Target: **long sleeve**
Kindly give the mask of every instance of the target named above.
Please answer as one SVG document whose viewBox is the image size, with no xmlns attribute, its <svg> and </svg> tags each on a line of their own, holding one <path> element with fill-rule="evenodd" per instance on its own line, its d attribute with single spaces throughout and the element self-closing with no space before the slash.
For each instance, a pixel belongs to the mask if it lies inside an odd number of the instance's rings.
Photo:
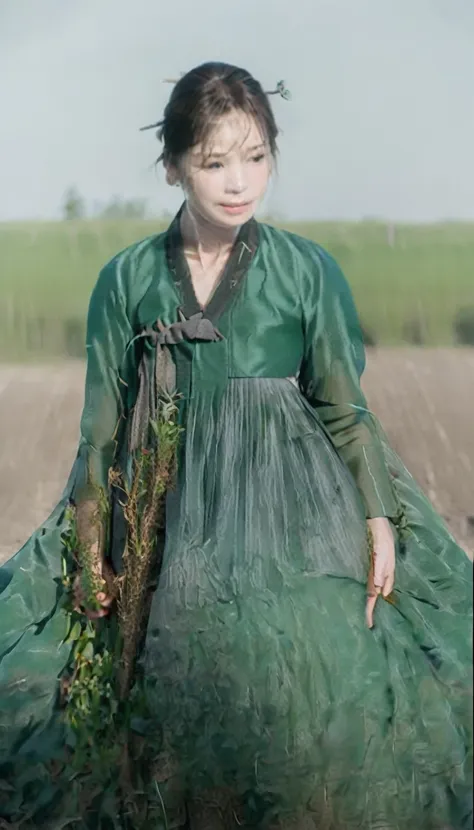
<svg viewBox="0 0 474 830">
<path fill-rule="evenodd" d="M 93 498 L 99 488 L 107 490 L 109 470 L 114 461 L 117 437 L 124 407 L 123 399 L 126 386 L 121 375 L 127 346 L 133 337 L 133 331 L 127 312 L 127 299 L 124 273 L 117 260 L 113 260 L 101 272 L 91 297 L 88 314 L 86 343 L 87 355 L 87 368 L 84 406 L 81 421 L 81 434 L 76 479 L 73 490 L 73 500 L 78 502 Z"/>
<path fill-rule="evenodd" d="M 332 257 L 321 249 L 313 247 L 311 267 L 305 269 L 303 293 L 305 353 L 300 373 L 300 386 L 306 398 L 316 408 L 340 455 L 351 471 L 363 500 L 368 518 L 383 516 L 392 518 L 397 515 L 398 506 L 377 429 L 377 422 L 368 408 L 360 383 L 365 366 L 365 352 L 360 324 L 350 289 L 339 267 Z"/>
</svg>

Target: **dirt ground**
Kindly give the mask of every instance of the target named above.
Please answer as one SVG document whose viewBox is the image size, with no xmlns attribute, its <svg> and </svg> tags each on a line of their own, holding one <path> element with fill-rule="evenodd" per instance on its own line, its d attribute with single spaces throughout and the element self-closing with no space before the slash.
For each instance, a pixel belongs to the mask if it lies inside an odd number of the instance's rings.
<svg viewBox="0 0 474 830">
<path fill-rule="evenodd" d="M 459 350 L 451 349 L 379 349 L 369 354 L 364 386 L 371 407 L 380 419 L 393 445 L 464 547 L 472 552 L 474 544 L 474 349 Z M 62 363 L 54 366 L 0 366 L 0 562 L 14 553 L 48 514 L 64 487 L 77 446 L 79 420 L 83 398 L 84 368 L 81 363 Z"/>
</svg>

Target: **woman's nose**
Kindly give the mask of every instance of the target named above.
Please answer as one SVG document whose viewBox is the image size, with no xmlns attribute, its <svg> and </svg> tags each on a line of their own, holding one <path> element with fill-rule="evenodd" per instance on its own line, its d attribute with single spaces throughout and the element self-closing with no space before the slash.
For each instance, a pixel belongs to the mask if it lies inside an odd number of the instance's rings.
<svg viewBox="0 0 474 830">
<path fill-rule="evenodd" d="M 229 169 L 227 178 L 226 183 L 226 191 L 230 193 L 242 193 L 246 188 L 246 183 L 244 171 L 240 166 Z"/>
</svg>

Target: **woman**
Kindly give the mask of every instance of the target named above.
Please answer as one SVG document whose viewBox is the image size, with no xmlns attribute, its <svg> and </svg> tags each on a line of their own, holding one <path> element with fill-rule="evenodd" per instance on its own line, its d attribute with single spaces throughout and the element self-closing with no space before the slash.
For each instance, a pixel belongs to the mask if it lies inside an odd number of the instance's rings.
<svg viewBox="0 0 474 830">
<path fill-rule="evenodd" d="M 77 504 L 78 532 L 100 573 L 103 564 L 94 516 L 96 491 L 110 492 L 110 468 L 126 468 L 131 456 L 124 438 L 140 405 L 150 406 L 140 360 L 165 345 L 175 370 L 183 435 L 176 488 L 168 495 L 165 548 L 157 589 L 153 595 L 141 660 L 150 711 L 163 736 L 156 778 L 171 816 L 175 791 L 188 805 L 189 826 L 210 829 L 227 826 L 347 828 L 470 828 L 470 563 L 388 444 L 367 406 L 359 384 L 365 361 L 361 333 L 349 288 L 335 261 L 313 242 L 256 222 L 253 217 L 269 181 L 276 152 L 277 130 L 267 94 L 246 71 L 224 64 L 204 64 L 179 79 L 159 126 L 167 181 L 184 189 L 185 204 L 167 232 L 136 244 L 116 256 L 102 271 L 91 300 L 87 335 L 88 365 L 80 451 L 64 497 L 48 521 L 4 568 L 1 622 L 2 757 L 5 781 L 22 758 L 39 764 L 62 746 L 56 689 L 69 657 L 59 581 L 68 503 Z M 106 553 L 120 572 L 123 542 L 117 519 Z M 101 585 L 99 614 L 107 614 L 112 599 Z M 13 796 L 7 795 L 4 815 L 14 815 Z"/>
</svg>

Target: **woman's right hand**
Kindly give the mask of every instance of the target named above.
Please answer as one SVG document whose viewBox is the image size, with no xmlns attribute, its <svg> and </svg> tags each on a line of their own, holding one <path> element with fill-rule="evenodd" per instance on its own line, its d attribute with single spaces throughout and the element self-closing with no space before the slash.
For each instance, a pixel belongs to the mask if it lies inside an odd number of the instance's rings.
<svg viewBox="0 0 474 830">
<path fill-rule="evenodd" d="M 76 508 L 76 527 L 79 545 L 77 560 L 79 569 L 73 585 L 76 610 L 84 612 L 91 620 L 107 616 L 116 597 L 117 592 L 114 572 L 108 561 L 104 559 L 103 532 L 98 501 L 91 498 L 78 501 Z"/>
<path fill-rule="evenodd" d="M 88 606 L 81 573 L 78 573 L 74 581 L 73 589 L 75 601 L 75 609 L 84 612 L 89 619 L 96 619 L 104 617 L 108 615 L 116 598 L 116 590 L 115 575 L 110 565 L 107 561 L 103 561 L 94 566 L 94 574 L 100 587 L 95 595 L 96 601 L 94 609 Z"/>
</svg>

